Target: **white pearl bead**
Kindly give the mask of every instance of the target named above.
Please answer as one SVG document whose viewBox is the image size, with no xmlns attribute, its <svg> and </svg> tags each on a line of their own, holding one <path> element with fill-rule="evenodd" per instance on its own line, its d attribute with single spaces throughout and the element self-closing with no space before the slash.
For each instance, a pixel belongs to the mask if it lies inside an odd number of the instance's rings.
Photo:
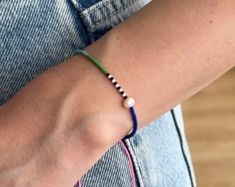
<svg viewBox="0 0 235 187">
<path fill-rule="evenodd" d="M 124 100 L 123 105 L 125 108 L 129 108 L 134 106 L 135 102 L 134 98 L 130 97 L 128 97 L 128 98 Z"/>
</svg>

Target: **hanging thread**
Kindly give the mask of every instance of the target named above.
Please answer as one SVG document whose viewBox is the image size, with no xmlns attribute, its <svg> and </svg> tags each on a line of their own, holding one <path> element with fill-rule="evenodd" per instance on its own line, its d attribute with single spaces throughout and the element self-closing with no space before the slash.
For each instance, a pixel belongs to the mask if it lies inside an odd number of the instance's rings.
<svg viewBox="0 0 235 187">
<path fill-rule="evenodd" d="M 123 149 L 128 159 L 130 171 L 131 175 L 132 181 L 131 187 L 135 187 L 135 174 L 133 164 L 133 160 L 132 162 L 131 156 L 128 150 L 128 149 L 123 141 L 120 140 L 119 142 Z M 76 187 L 82 187 L 81 184 L 82 183 L 78 180 Z"/>
</svg>

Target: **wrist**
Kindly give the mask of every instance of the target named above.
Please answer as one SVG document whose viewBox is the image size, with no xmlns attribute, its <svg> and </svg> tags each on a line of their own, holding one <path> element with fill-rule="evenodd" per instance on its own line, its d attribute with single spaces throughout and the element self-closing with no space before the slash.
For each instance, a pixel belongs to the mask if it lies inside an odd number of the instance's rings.
<svg viewBox="0 0 235 187">
<path fill-rule="evenodd" d="M 102 145 L 102 140 L 108 144 L 113 143 L 123 138 L 132 128 L 132 121 L 130 113 L 127 109 L 123 107 L 123 100 L 113 86 L 101 72 L 90 62 L 80 56 L 76 56 L 71 59 L 74 63 L 79 64 L 77 68 L 77 74 L 80 75 L 70 94 L 68 96 L 63 107 L 63 113 L 67 118 L 67 124 L 76 126 L 78 124 L 78 121 L 84 123 L 84 130 L 93 135 L 91 136 L 97 138 L 96 142 L 100 140 Z M 91 132 L 92 129 L 95 132 Z"/>
<path fill-rule="evenodd" d="M 19 164 L 23 163 L 24 167 L 19 168 L 23 176 L 16 176 L 13 181 L 22 184 L 33 179 L 37 176 L 48 181 L 47 176 L 51 177 L 51 174 L 39 176 L 42 170 L 50 172 L 55 170 L 59 172 L 58 176 L 63 176 L 70 182 L 83 175 L 112 145 L 125 136 L 132 127 L 130 115 L 122 106 L 122 102 L 120 97 L 103 75 L 90 63 L 82 60 L 79 56 L 70 59 L 68 64 L 58 67 L 43 75 L 38 79 L 29 84 L 26 88 L 22 89 L 19 93 L 2 107 L 0 109 L 1 114 L 6 116 L 0 117 L 0 121 L 4 120 L 2 133 L 9 137 L 10 134 L 21 138 L 14 138 L 12 149 L 17 145 L 17 149 L 14 150 L 20 158 L 15 164 L 14 156 L 10 155 L 11 166 L 6 166 L 13 168 Z M 64 77 L 57 75 L 63 73 Z M 22 128 L 16 128 L 20 124 Z M 70 173 L 70 177 L 65 173 Z M 70 171 L 74 171 L 73 175 Z M 50 161 L 53 157 L 53 162 Z M 58 162 L 55 165 L 54 161 Z"/>
</svg>

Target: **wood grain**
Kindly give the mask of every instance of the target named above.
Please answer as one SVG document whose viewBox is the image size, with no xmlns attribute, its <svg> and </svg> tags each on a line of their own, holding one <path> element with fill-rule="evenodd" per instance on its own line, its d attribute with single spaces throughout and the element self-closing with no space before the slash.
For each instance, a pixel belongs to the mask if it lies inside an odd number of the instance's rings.
<svg viewBox="0 0 235 187">
<path fill-rule="evenodd" d="M 193 161 L 196 174 L 198 187 L 235 187 L 235 67 L 208 87 L 184 103 L 183 104 L 183 113 L 185 121 L 186 132 L 189 143 Z"/>
</svg>

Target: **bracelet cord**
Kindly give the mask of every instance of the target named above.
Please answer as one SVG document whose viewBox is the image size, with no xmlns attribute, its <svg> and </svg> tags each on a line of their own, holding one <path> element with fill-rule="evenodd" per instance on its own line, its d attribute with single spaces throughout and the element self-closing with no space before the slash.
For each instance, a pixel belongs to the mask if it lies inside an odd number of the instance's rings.
<svg viewBox="0 0 235 187">
<path fill-rule="evenodd" d="M 130 170 L 132 181 L 132 187 L 135 187 L 135 175 L 134 171 L 133 162 L 130 155 L 129 151 L 124 142 L 127 139 L 131 138 L 136 132 L 138 128 L 138 124 L 137 117 L 135 112 L 133 98 L 130 98 L 130 100 L 127 99 L 129 99 L 123 88 L 121 87 L 109 72 L 105 66 L 100 63 L 97 59 L 87 53 L 86 51 L 82 50 L 78 50 L 78 54 L 79 54 L 85 57 L 90 61 L 111 81 L 114 86 L 118 91 L 123 98 L 124 100 L 124 106 L 125 104 L 125 100 L 128 101 L 132 101 L 130 105 L 129 103 L 124 107 L 129 108 L 129 109 L 133 123 L 133 128 L 131 133 L 127 135 L 121 140 L 119 142 L 121 145 L 124 151 L 127 156 L 129 163 Z M 81 183 L 79 179 L 75 187 L 81 187 Z"/>
<path fill-rule="evenodd" d="M 106 67 L 102 64 L 95 58 L 86 52 L 87 51 L 82 50 L 78 50 L 77 53 L 85 57 L 86 58 L 96 66 L 111 82 L 117 90 L 122 97 L 123 97 L 124 101 L 124 106 L 129 109 L 133 123 L 133 125 L 132 132 L 124 137 L 123 140 L 131 138 L 136 132 L 138 128 L 138 123 L 136 113 L 134 107 L 134 99 L 130 97 L 126 94 L 124 90 L 116 80 L 109 72 Z"/>
</svg>

